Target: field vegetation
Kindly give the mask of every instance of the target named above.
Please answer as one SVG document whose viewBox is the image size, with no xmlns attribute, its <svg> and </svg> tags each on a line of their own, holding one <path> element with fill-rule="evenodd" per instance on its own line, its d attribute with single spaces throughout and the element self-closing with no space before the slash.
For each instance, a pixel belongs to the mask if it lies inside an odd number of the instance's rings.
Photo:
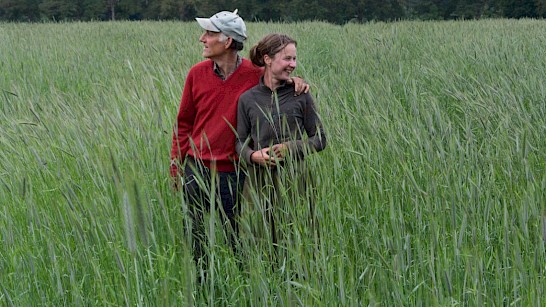
<svg viewBox="0 0 546 307">
<path fill-rule="evenodd" d="M 328 149 L 309 158 L 317 181 L 316 214 L 321 224 L 316 234 L 306 225 L 306 205 L 293 198 L 286 208 L 293 219 L 284 225 L 288 240 L 283 242 L 280 262 L 271 264 L 267 246 L 259 242 L 246 230 L 259 217 L 246 202 L 239 245 L 244 252 L 235 257 L 225 242 L 225 236 L 213 213 L 206 225 L 210 234 L 207 248 L 212 264 L 205 282 L 200 285 L 184 233 L 186 205 L 181 194 L 172 192 L 168 172 L 171 135 L 186 72 L 201 59 L 200 29 L 195 22 L 143 22 L 0 24 L 0 306 L 48 305 L 223 305 L 246 306 L 283 305 L 324 306 L 492 305 L 541 306 L 546 304 L 545 204 L 546 200 L 546 27 L 543 20 L 505 20 L 349 24 L 341 26 L 317 22 L 285 23 L 248 23 L 249 38 L 243 54 L 264 35 L 274 31 L 288 33 L 298 41 L 298 74 L 310 82 L 328 137 Z"/>
</svg>

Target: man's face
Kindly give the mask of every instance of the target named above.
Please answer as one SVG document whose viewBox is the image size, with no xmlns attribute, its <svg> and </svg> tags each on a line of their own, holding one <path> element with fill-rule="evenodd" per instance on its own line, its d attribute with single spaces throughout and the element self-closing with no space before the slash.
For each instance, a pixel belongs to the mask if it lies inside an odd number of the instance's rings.
<svg viewBox="0 0 546 307">
<path fill-rule="evenodd" d="M 220 32 L 205 31 L 200 37 L 199 41 L 203 43 L 204 45 L 202 56 L 206 58 L 214 59 L 214 58 L 224 54 L 227 50 L 226 45 L 229 38 L 223 42 L 219 40 L 222 36 Z"/>
</svg>

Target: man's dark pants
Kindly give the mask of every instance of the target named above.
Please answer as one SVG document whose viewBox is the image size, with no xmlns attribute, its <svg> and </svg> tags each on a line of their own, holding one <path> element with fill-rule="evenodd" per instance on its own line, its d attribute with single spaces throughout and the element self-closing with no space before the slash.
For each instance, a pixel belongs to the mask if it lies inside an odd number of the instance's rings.
<svg viewBox="0 0 546 307">
<path fill-rule="evenodd" d="M 214 184 L 215 194 L 214 204 L 218 207 L 218 200 L 221 203 L 220 218 L 225 231 L 234 252 L 236 252 L 236 248 L 238 231 L 238 226 L 236 220 L 238 213 L 239 195 L 244 182 L 244 176 L 243 172 L 214 172 L 205 166 L 199 161 L 191 157 L 187 157 L 184 172 L 184 190 L 188 204 L 188 210 L 192 223 L 192 243 L 194 259 L 198 265 L 201 262 L 206 265 L 206 255 L 203 250 L 206 243 L 204 224 L 204 213 L 210 211 L 211 201 L 210 197 L 212 193 L 211 184 Z"/>
</svg>

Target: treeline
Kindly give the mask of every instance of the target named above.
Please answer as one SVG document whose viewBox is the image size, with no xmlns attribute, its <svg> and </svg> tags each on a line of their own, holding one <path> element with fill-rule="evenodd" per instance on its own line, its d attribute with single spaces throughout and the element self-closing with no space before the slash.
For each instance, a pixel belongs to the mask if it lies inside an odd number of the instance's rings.
<svg viewBox="0 0 546 307">
<path fill-rule="evenodd" d="M 340 24 L 348 22 L 389 21 L 409 19 L 430 20 L 497 18 L 546 18 L 546 0 L 230 0 L 58 0 L 0 0 L 0 20 L 9 21 L 88 21 L 125 20 L 193 20 L 196 16 L 207 17 L 221 10 L 231 10 L 238 8 L 241 16 L 247 21 L 286 21 L 319 20 Z"/>
</svg>

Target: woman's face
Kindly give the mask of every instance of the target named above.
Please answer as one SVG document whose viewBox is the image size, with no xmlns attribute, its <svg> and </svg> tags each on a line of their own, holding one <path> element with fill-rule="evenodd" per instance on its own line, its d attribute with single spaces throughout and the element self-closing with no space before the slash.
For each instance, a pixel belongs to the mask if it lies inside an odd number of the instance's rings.
<svg viewBox="0 0 546 307">
<path fill-rule="evenodd" d="M 266 57 L 270 59 L 265 61 L 270 63 L 269 70 L 273 78 L 279 81 L 285 81 L 289 79 L 290 75 L 297 66 L 296 59 L 296 48 L 295 44 L 288 44 L 288 45 L 276 54 L 275 54 L 273 58 Z"/>
</svg>

